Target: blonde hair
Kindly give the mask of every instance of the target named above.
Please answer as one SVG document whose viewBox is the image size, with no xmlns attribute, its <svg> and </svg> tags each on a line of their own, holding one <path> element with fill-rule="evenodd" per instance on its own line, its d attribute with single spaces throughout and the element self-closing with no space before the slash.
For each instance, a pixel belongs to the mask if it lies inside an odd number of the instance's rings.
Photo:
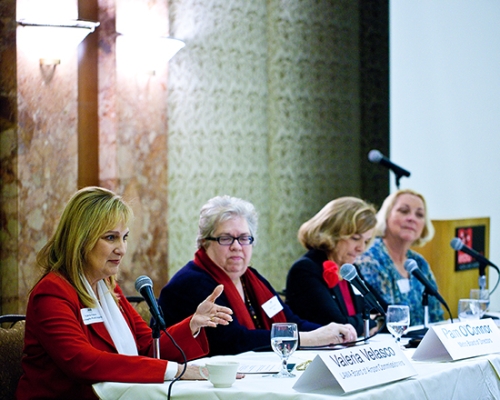
<svg viewBox="0 0 500 400">
<path fill-rule="evenodd" d="M 37 255 L 37 263 L 42 268 L 44 276 L 51 272 L 57 272 L 66 278 L 75 288 L 83 304 L 88 307 L 95 307 L 95 302 L 85 288 L 82 277 L 87 259 L 90 252 L 104 233 L 121 223 L 127 224 L 133 217 L 132 209 L 125 203 L 121 197 L 109 190 L 98 187 L 87 187 L 78 191 L 71 197 L 62 214 L 58 225 L 54 234 Z M 106 282 L 112 293 L 117 281 L 113 276 Z"/>
<path fill-rule="evenodd" d="M 376 210 L 372 205 L 356 197 L 342 197 L 331 201 L 324 206 L 314 217 L 302 224 L 298 232 L 298 238 L 300 243 L 307 249 L 318 249 L 327 252 L 333 251 L 339 240 L 346 239 L 355 234 L 361 234 L 373 228 L 376 223 Z"/>
<path fill-rule="evenodd" d="M 424 205 L 425 217 L 425 224 L 420 237 L 411 245 L 414 246 L 421 247 L 432 239 L 435 231 L 431 221 L 428 215 L 427 206 L 425 199 L 421 194 L 411 189 L 401 189 L 391 194 L 386 198 L 377 214 L 377 224 L 375 228 L 375 235 L 384 237 L 387 229 L 387 220 L 389 215 L 392 211 L 399 197 L 404 194 L 409 194 L 417 197 L 421 199 Z"/>
</svg>

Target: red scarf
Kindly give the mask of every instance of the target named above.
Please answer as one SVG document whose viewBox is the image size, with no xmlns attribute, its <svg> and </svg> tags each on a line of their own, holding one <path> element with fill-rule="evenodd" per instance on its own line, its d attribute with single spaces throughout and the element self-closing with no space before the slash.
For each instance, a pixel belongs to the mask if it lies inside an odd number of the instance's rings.
<svg viewBox="0 0 500 400">
<path fill-rule="evenodd" d="M 338 285 L 340 290 L 342 294 L 343 299 L 347 309 L 348 315 L 351 316 L 355 315 L 356 313 L 353 300 L 350 292 L 348 283 L 344 280 L 340 280 L 338 272 L 339 269 L 337 264 L 331 260 L 327 260 L 323 262 L 323 278 L 327 284 L 330 289 Z"/>
<path fill-rule="evenodd" d="M 349 316 L 353 316 L 356 315 L 356 312 L 350 290 L 349 289 L 349 283 L 345 280 L 341 280 L 339 283 L 339 287 L 341 291 L 345 305 L 346 305 L 347 311 Z"/>
<path fill-rule="evenodd" d="M 204 270 L 220 284 L 224 284 L 224 292 L 234 313 L 240 324 L 249 329 L 255 329 L 254 323 L 245 303 L 241 297 L 234 284 L 224 270 L 216 265 L 209 257 L 206 253 L 205 249 L 201 248 L 195 253 L 194 262 L 197 266 Z M 258 303 L 255 310 L 264 328 L 270 331 L 272 323 L 279 322 L 286 322 L 286 318 L 283 309 L 271 318 L 268 317 L 261 305 L 275 296 L 261 280 L 257 277 L 253 271 L 248 268 L 241 278 L 244 283 L 249 296 Z"/>
</svg>

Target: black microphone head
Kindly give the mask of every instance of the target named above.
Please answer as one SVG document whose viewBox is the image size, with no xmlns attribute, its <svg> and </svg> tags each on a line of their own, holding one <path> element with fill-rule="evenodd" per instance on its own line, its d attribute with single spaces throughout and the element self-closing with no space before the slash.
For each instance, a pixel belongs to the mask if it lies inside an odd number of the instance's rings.
<svg viewBox="0 0 500 400">
<path fill-rule="evenodd" d="M 369 161 L 373 163 L 379 163 L 383 158 L 384 157 L 380 151 L 374 149 L 369 152 L 368 157 Z"/>
<path fill-rule="evenodd" d="M 463 245 L 463 242 L 458 238 L 456 237 L 452 239 L 450 243 L 451 247 L 456 251 L 458 251 L 462 249 Z"/>
<path fill-rule="evenodd" d="M 404 266 L 405 270 L 411 274 L 414 270 L 418 269 L 418 266 L 415 260 L 413 259 L 407 259 L 404 264 Z"/>
<path fill-rule="evenodd" d="M 349 281 L 349 282 L 353 279 L 358 275 L 355 267 L 351 264 L 344 264 L 340 269 L 340 274 L 343 279 Z"/>
<path fill-rule="evenodd" d="M 153 283 L 152 281 L 148 276 L 142 275 L 136 279 L 135 285 L 135 289 L 140 293 L 141 289 L 146 286 L 151 286 L 151 288 Z"/>
</svg>

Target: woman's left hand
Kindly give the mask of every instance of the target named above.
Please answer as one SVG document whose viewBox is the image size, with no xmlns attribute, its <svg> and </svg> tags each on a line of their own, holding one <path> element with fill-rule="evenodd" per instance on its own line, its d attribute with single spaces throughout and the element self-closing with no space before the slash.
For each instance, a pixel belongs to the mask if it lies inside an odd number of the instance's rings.
<svg viewBox="0 0 500 400">
<path fill-rule="evenodd" d="M 196 311 L 192 317 L 190 322 L 190 326 L 193 336 L 197 334 L 202 327 L 215 327 L 218 325 L 228 325 L 232 320 L 233 311 L 229 308 L 215 304 L 215 300 L 220 296 L 224 288 L 222 284 L 216 287 L 212 293 L 198 306 Z"/>
</svg>

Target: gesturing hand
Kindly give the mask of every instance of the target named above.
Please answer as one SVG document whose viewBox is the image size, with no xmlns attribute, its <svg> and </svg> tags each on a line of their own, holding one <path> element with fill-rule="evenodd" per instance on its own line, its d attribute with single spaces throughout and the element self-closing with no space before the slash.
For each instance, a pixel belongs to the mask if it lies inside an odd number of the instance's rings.
<svg viewBox="0 0 500 400">
<path fill-rule="evenodd" d="M 190 327 L 193 334 L 195 336 L 202 327 L 216 327 L 218 324 L 223 325 L 228 325 L 232 320 L 231 314 L 234 314 L 230 308 L 217 305 L 215 301 L 223 291 L 224 288 L 222 284 L 216 287 L 212 293 L 204 301 L 200 303 L 192 317 L 190 323 Z"/>
</svg>

